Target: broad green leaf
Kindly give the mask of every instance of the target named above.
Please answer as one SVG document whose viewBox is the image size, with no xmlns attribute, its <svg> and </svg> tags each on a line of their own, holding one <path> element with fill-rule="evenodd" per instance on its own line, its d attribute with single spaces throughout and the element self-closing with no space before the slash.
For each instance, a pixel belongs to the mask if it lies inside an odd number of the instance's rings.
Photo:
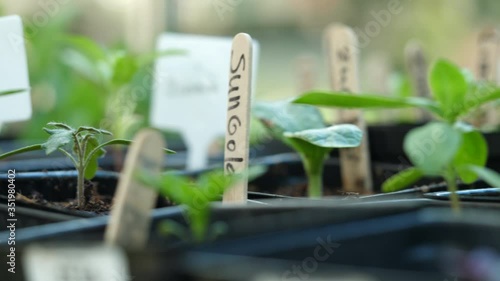
<svg viewBox="0 0 500 281">
<path fill-rule="evenodd" d="M 496 172 L 492 170 L 485 167 L 470 165 L 465 168 L 472 172 L 476 174 L 479 178 L 491 185 L 491 186 L 496 188 L 500 188 L 500 175 Z"/>
<path fill-rule="evenodd" d="M 477 174 L 461 167 L 469 165 L 479 166 L 482 167 L 486 165 L 487 158 L 488 154 L 488 147 L 486 141 L 481 133 L 476 131 L 464 133 L 462 135 L 462 141 L 460 147 L 457 152 L 454 159 L 453 164 L 456 168 L 458 174 L 463 182 L 467 183 L 471 183 L 477 180 Z"/>
<path fill-rule="evenodd" d="M 431 100 L 423 98 L 413 97 L 389 97 L 381 95 L 367 94 L 362 94 L 354 95 L 342 92 L 321 92 L 317 91 L 307 93 L 298 98 L 293 101 L 295 103 L 329 107 L 344 108 L 375 109 L 398 108 L 417 107 L 426 109 L 438 115 L 441 115 L 441 111 L 438 105 Z"/>
<path fill-rule="evenodd" d="M 136 59 L 132 56 L 127 55 L 123 55 L 117 59 L 113 67 L 112 83 L 116 85 L 123 85 L 129 83 L 137 72 L 139 68 Z"/>
<path fill-rule="evenodd" d="M 85 152 L 84 159 L 87 159 L 87 164 L 85 168 L 85 179 L 90 180 L 94 177 L 98 169 L 98 159 L 103 156 L 106 152 L 103 148 L 99 149 L 94 153 L 90 156 L 91 151 L 92 151 L 97 147 L 99 146 L 99 142 L 95 137 L 91 136 L 90 136 L 86 138 L 86 148 Z"/>
<path fill-rule="evenodd" d="M 42 150 L 44 149 L 43 144 L 38 144 L 34 145 L 28 146 L 21 148 L 17 149 L 0 155 L 0 160 L 11 156 L 28 152 L 33 151 Z"/>
<path fill-rule="evenodd" d="M 347 124 L 340 125 L 336 125 L 325 128 L 316 129 L 312 129 L 296 132 L 285 132 L 284 136 L 288 138 L 296 138 L 301 139 L 317 146 L 327 148 L 345 148 L 356 147 L 360 145 L 363 133 L 359 128 L 353 125 Z"/>
<path fill-rule="evenodd" d="M 446 167 L 447 167 L 452 163 L 453 159 L 461 144 L 461 133 L 448 124 L 439 122 L 434 122 L 412 130 L 406 136 L 404 142 L 404 149 L 412 163 L 422 171 L 426 175 L 440 175 Z"/>
<path fill-rule="evenodd" d="M 47 141 L 41 145 L 46 150 L 46 154 L 49 154 L 62 147 L 72 142 L 73 140 L 73 131 L 64 129 L 53 129 L 43 128 L 47 133 L 51 134 Z"/>
<path fill-rule="evenodd" d="M 438 60 L 433 66 L 431 70 L 429 81 L 432 93 L 441 106 L 444 113 L 445 118 L 452 120 L 461 113 L 460 112 L 463 108 L 465 100 L 469 87 L 465 76 L 459 67 L 446 60 Z"/>
<path fill-rule="evenodd" d="M 417 168 L 413 167 L 402 171 L 397 174 L 392 176 L 383 183 L 382 188 L 382 192 L 392 192 L 400 190 L 406 188 L 420 179 L 424 176 L 421 170 Z"/>
<path fill-rule="evenodd" d="M 264 123 L 278 138 L 282 139 L 282 134 L 285 132 L 296 132 L 311 129 L 323 128 L 325 124 L 321 115 L 318 109 L 313 106 L 292 104 L 288 101 L 278 101 L 280 102 L 262 103 L 256 103 L 253 109 L 253 115 Z"/>
<path fill-rule="evenodd" d="M 23 92 L 27 90 L 28 89 L 16 89 L 16 90 L 0 91 L 0 96 L 4 96 L 14 94 Z"/>
<path fill-rule="evenodd" d="M 101 70 L 93 61 L 83 54 L 75 50 L 70 49 L 64 50 L 61 54 L 61 59 L 65 65 L 66 65 L 72 70 L 80 75 L 86 79 L 98 85 L 102 84 L 105 76 L 104 73 L 101 73 Z"/>
</svg>

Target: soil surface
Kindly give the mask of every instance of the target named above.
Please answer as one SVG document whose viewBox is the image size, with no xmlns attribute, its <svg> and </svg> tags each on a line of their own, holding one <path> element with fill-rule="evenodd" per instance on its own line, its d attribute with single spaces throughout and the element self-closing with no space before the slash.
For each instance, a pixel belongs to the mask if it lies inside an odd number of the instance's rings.
<svg viewBox="0 0 500 281">
<path fill-rule="evenodd" d="M 39 205 L 52 208 L 73 210 L 89 212 L 94 213 L 100 215 L 104 215 L 109 214 L 112 204 L 112 199 L 110 196 L 106 196 L 100 195 L 97 191 L 97 187 L 93 184 L 89 182 L 86 182 L 85 191 L 85 195 L 87 199 L 87 205 L 83 208 L 78 208 L 76 198 L 71 199 L 67 201 L 61 202 L 55 202 L 45 199 L 42 193 L 34 192 L 28 195 L 23 195 L 18 193 L 16 196 L 16 200 L 31 204 Z"/>
</svg>

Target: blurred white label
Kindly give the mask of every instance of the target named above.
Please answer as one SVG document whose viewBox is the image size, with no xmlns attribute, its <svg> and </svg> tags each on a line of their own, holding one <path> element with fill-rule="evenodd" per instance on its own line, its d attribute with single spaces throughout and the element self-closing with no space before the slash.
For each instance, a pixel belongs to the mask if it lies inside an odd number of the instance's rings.
<svg viewBox="0 0 500 281">
<path fill-rule="evenodd" d="M 230 65 L 232 38 L 223 38 L 183 34 L 165 33 L 159 37 L 156 50 L 161 51 L 172 49 L 182 50 L 186 54 L 160 57 L 156 63 L 154 89 L 151 107 L 151 125 L 158 128 L 174 130 L 181 133 L 188 148 L 188 169 L 196 169 L 205 167 L 208 159 L 208 147 L 218 137 L 225 136 L 227 107 L 227 95 L 229 87 L 228 73 Z M 256 74 L 258 55 L 258 45 L 254 40 L 253 53 L 253 73 Z"/>
<path fill-rule="evenodd" d="M 23 262 L 27 281 L 127 281 L 131 280 L 129 272 L 127 259 L 125 255 L 120 249 L 103 245 L 87 246 L 78 247 L 46 246 L 31 246 L 26 250 Z"/>
<path fill-rule="evenodd" d="M 0 124 L 7 122 L 21 121 L 29 119 L 32 113 L 29 86 L 28 70 L 22 22 L 20 16 L 8 16 L 0 18 L 0 92 L 23 89 L 27 89 L 26 91 L 19 93 L 4 96 L 0 96 Z M 47 40 L 51 40 L 49 37 Z"/>
</svg>

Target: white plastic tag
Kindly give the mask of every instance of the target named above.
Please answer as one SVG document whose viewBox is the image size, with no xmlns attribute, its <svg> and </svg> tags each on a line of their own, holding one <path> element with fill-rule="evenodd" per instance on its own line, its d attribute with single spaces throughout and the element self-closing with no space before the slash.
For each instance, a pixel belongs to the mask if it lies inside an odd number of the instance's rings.
<svg viewBox="0 0 500 281">
<path fill-rule="evenodd" d="M 129 273 L 127 258 L 125 254 L 118 248 L 102 245 L 65 247 L 51 245 L 53 246 L 31 246 L 26 249 L 23 261 L 26 279 L 28 281 L 127 281 L 131 280 Z"/>
<path fill-rule="evenodd" d="M 15 90 L 26 89 L 26 91 L 8 95 L 0 96 L 0 124 L 8 122 L 21 121 L 29 119 L 32 113 L 29 86 L 28 70 L 23 29 L 21 18 L 18 16 L 8 16 L 0 18 L 0 92 Z"/>
<path fill-rule="evenodd" d="M 163 129 L 175 130 L 181 133 L 188 148 L 188 161 L 187 165 L 189 170 L 204 168 L 207 164 L 209 147 L 217 137 L 225 136 L 226 127 L 228 76 L 228 68 L 230 62 L 232 38 L 223 38 L 183 34 L 165 33 L 158 39 L 157 50 L 178 49 L 183 50 L 186 54 L 160 57 L 156 63 L 154 89 L 151 110 L 151 126 Z M 258 54 L 258 43 L 253 42 L 253 73 L 255 73 Z M 254 84 L 255 77 L 251 83 Z"/>
</svg>

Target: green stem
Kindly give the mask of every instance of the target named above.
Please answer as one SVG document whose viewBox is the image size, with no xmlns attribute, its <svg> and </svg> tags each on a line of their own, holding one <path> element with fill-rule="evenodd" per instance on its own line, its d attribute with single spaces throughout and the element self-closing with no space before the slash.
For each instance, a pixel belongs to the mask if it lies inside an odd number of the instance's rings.
<svg viewBox="0 0 500 281">
<path fill-rule="evenodd" d="M 86 205 L 86 200 L 84 192 L 85 176 L 85 171 L 84 167 L 77 167 L 78 174 L 77 183 L 77 200 L 78 208 L 84 208 Z"/>
<path fill-rule="evenodd" d="M 450 197 L 452 209 L 456 214 L 460 214 L 461 208 L 458 194 L 457 193 L 457 189 L 456 178 L 452 172 L 450 172 L 446 177 L 446 181 L 448 186 L 448 190 L 450 193 Z"/>
<path fill-rule="evenodd" d="M 322 197 L 323 193 L 323 184 L 322 180 L 323 168 L 324 161 L 318 161 L 318 159 L 314 157 L 310 158 L 306 156 L 303 156 L 304 166 L 305 170 L 308 180 L 308 196 L 311 198 L 318 198 Z"/>
</svg>

